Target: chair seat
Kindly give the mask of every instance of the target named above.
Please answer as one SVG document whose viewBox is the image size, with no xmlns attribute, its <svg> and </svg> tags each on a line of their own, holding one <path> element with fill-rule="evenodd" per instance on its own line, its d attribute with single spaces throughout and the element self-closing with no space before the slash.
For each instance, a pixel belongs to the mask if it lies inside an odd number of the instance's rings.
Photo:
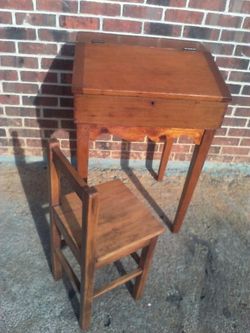
<svg viewBox="0 0 250 333">
<path fill-rule="evenodd" d="M 96 265 L 100 266 L 107 263 L 134 252 L 138 247 L 146 245 L 152 238 L 164 232 L 165 228 L 152 214 L 148 208 L 119 180 L 115 180 L 99 185 L 95 186 L 99 194 L 99 216 L 96 234 Z M 75 193 L 69 193 L 62 198 L 62 205 L 54 207 L 57 214 L 60 218 L 73 242 L 80 251 L 81 247 L 82 202 Z"/>
</svg>

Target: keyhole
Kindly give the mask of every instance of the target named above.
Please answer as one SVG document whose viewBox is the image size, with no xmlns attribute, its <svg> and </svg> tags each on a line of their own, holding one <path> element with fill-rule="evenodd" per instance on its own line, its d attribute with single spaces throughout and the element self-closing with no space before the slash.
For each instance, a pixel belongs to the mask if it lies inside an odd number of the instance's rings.
<svg viewBox="0 0 250 333">
<path fill-rule="evenodd" d="M 155 103 L 154 101 L 151 101 L 151 104 L 152 106 L 156 104 Z"/>
</svg>

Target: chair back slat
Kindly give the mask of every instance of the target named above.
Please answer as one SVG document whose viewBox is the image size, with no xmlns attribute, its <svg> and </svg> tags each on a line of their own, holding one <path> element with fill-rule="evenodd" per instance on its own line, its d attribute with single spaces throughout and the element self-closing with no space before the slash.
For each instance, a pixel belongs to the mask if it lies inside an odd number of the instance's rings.
<svg viewBox="0 0 250 333">
<path fill-rule="evenodd" d="M 81 199 L 82 197 L 82 193 L 85 188 L 88 189 L 88 185 L 87 184 L 84 180 L 80 178 L 77 172 L 65 156 L 58 147 L 53 147 L 52 150 L 52 155 L 53 161 L 56 167 L 68 180 L 73 189 L 78 195 Z"/>
<path fill-rule="evenodd" d="M 58 205 L 60 205 L 60 187 L 61 189 L 59 173 L 62 173 L 64 177 L 68 180 L 74 192 L 78 195 L 82 202 L 82 261 L 86 257 L 85 252 L 87 253 L 87 257 L 94 261 L 95 251 L 95 232 L 94 232 L 98 217 L 98 193 L 95 187 L 89 187 L 85 181 L 81 179 L 77 172 L 59 148 L 59 142 L 55 139 L 51 139 L 49 142 L 48 156 L 49 168 L 50 190 L 50 203 L 51 207 Z"/>
</svg>

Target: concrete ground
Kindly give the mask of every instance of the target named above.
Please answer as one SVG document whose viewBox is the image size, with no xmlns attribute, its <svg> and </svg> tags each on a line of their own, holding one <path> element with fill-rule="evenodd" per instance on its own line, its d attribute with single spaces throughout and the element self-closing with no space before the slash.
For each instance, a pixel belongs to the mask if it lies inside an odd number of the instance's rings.
<svg viewBox="0 0 250 333">
<path fill-rule="evenodd" d="M 136 303 L 131 297 L 124 286 L 117 288 L 94 301 L 91 332 L 158 333 L 250 333 L 250 174 L 236 172 L 226 173 L 222 170 L 217 173 L 203 173 L 201 177 L 186 217 L 185 222 L 179 234 L 171 234 L 168 229 L 159 241 L 143 299 Z M 77 296 L 71 288 L 66 278 L 57 282 L 53 280 L 50 268 L 50 261 L 47 183 L 46 179 L 47 171 L 41 162 L 28 164 L 22 161 L 17 168 L 12 165 L 0 164 L 0 185 L 1 191 L 0 210 L 1 214 L 0 231 L 0 332 L 27 333 L 63 332 L 67 333 L 80 332 L 77 320 L 79 305 Z M 171 174 L 161 183 L 157 183 L 147 171 L 133 170 L 124 171 L 92 169 L 90 173 L 90 183 L 98 183 L 119 177 L 158 215 L 167 223 L 168 219 L 172 220 L 176 209 L 185 174 Z M 112 265 L 98 272 L 97 285 L 117 276 L 117 271 Z"/>
</svg>

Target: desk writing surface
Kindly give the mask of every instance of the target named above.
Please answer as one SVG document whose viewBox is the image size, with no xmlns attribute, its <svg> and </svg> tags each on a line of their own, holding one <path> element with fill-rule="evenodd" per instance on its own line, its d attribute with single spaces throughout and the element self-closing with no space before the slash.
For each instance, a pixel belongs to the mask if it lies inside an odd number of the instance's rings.
<svg viewBox="0 0 250 333">
<path fill-rule="evenodd" d="M 197 51 L 132 45 L 102 44 L 85 44 L 79 43 L 76 48 L 73 88 L 73 93 L 78 94 L 111 95 L 122 96 L 138 96 L 173 99 L 192 99 L 206 101 L 226 101 L 230 100 L 230 95 L 211 57 L 207 52 Z"/>
</svg>

